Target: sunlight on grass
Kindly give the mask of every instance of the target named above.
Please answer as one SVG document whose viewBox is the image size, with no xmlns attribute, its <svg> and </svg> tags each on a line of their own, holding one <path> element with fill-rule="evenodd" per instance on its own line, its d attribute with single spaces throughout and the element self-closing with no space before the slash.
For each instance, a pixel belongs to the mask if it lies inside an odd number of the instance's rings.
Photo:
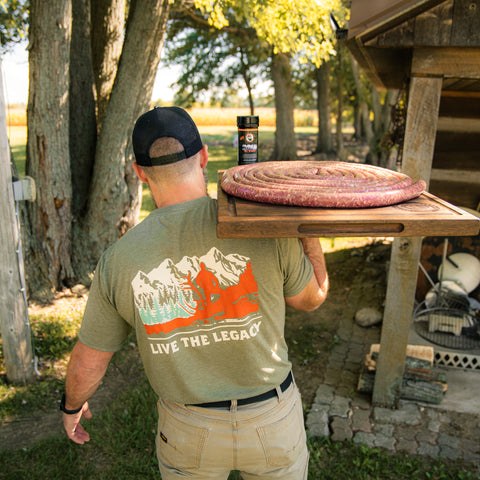
<svg viewBox="0 0 480 480">
<path fill-rule="evenodd" d="M 35 356 L 38 362 L 37 369 L 40 375 L 36 377 L 34 382 L 29 385 L 13 387 L 6 382 L 4 365 L 0 365 L 0 420 L 21 415 L 27 414 L 38 409 L 50 409 L 55 407 L 58 399 L 58 392 L 63 389 L 66 366 L 70 353 L 76 341 L 81 321 L 83 309 L 79 307 L 78 310 L 69 309 L 64 311 L 60 307 L 51 313 L 30 314 L 29 320 L 31 327 L 32 344 L 34 348 Z M 0 341 L 0 358 L 3 358 L 2 343 Z"/>
<path fill-rule="evenodd" d="M 321 238 L 320 241 L 324 253 L 329 253 L 341 250 L 351 249 L 355 248 L 359 248 L 364 246 L 369 245 L 379 240 L 378 238 L 372 237 L 329 237 L 325 238 Z M 391 239 L 385 239 L 385 241 L 389 243 Z"/>
<path fill-rule="evenodd" d="M 19 175 L 22 178 L 25 174 L 26 152 L 26 144 L 27 130 L 25 126 L 9 126 L 7 129 L 7 134 L 10 147 L 13 155 L 16 168 Z"/>
</svg>

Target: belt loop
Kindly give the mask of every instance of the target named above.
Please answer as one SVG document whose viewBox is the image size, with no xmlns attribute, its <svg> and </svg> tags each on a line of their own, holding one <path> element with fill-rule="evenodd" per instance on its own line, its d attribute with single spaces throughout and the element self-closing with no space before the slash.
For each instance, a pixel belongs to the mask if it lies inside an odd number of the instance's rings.
<svg viewBox="0 0 480 480">
<path fill-rule="evenodd" d="M 232 413 L 236 413 L 237 411 L 237 400 L 235 399 L 236 400 L 231 400 L 230 412 Z"/>
<path fill-rule="evenodd" d="M 284 393 L 279 385 L 278 387 L 277 385 L 276 389 L 278 401 L 279 404 L 283 399 Z"/>
</svg>

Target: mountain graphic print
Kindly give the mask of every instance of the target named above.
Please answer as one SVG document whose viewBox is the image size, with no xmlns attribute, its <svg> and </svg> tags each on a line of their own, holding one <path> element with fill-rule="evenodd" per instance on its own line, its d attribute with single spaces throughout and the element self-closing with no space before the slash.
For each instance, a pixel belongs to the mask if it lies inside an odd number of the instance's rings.
<svg viewBox="0 0 480 480">
<path fill-rule="evenodd" d="M 213 323 L 220 320 L 242 318 L 258 310 L 258 288 L 249 258 L 236 254 L 223 255 L 217 248 L 213 248 L 203 257 L 184 257 L 175 265 L 171 259 L 166 259 L 157 267 L 147 273 L 139 271 L 132 282 L 135 302 L 148 335 L 165 333 L 166 334 L 178 328 L 194 325 Z"/>
</svg>

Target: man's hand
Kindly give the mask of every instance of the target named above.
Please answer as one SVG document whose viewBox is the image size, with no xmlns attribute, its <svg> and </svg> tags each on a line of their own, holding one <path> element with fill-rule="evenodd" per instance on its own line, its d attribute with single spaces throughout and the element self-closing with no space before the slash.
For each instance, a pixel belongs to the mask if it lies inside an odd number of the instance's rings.
<svg viewBox="0 0 480 480">
<path fill-rule="evenodd" d="M 67 371 L 65 386 L 66 409 L 71 410 L 76 410 L 79 405 L 83 405 L 80 411 L 74 414 L 63 414 L 63 419 L 64 427 L 69 438 L 76 443 L 83 444 L 91 439 L 88 434 L 84 429 L 80 423 L 82 416 L 86 419 L 92 418 L 87 400 L 94 394 L 101 382 L 113 353 L 100 351 L 88 347 L 79 340 L 73 349 Z"/>
<path fill-rule="evenodd" d="M 64 427 L 68 437 L 74 442 L 78 444 L 83 444 L 89 441 L 90 437 L 88 433 L 79 422 L 80 422 L 82 416 L 86 419 L 92 419 L 92 414 L 86 401 L 83 406 L 81 411 L 76 414 L 69 414 L 63 413 L 63 419 Z"/>
</svg>

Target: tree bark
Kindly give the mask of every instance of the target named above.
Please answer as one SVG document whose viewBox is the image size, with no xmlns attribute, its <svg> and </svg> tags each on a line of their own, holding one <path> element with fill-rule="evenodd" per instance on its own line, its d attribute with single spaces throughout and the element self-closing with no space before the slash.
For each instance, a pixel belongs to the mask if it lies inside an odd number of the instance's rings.
<svg viewBox="0 0 480 480">
<path fill-rule="evenodd" d="M 27 277 L 29 288 L 47 298 L 67 280 L 73 276 L 71 261 L 71 200 L 72 196 L 69 149 L 69 106 L 68 102 L 71 29 L 71 2 L 66 0 L 52 0 L 47 2 L 40 0 L 31 0 L 29 64 L 30 69 L 27 125 L 28 129 L 26 174 L 34 178 L 37 186 L 37 201 L 27 205 L 25 218 L 30 234 L 25 244 Z"/>
<path fill-rule="evenodd" d="M 98 131 L 100 131 L 102 121 L 106 112 L 109 99 L 114 83 L 117 72 L 118 63 L 121 55 L 123 43 L 123 33 L 125 25 L 126 0 L 96 0 L 91 2 L 91 19 L 92 31 L 91 40 L 92 64 L 95 80 L 97 107 L 97 115 Z"/>
<path fill-rule="evenodd" d="M 72 214 L 75 221 L 80 217 L 85 214 L 94 160 L 96 140 L 96 123 L 93 70 L 90 43 L 90 0 L 75 0 L 72 4 L 72 38 L 70 52 L 70 84 L 69 95 L 70 117 L 70 150 L 72 181 Z"/>
<path fill-rule="evenodd" d="M 291 77 L 290 62 L 288 54 L 282 53 L 272 55 L 272 77 L 274 85 L 275 95 L 276 121 L 275 142 L 272 160 L 293 160 L 297 158 L 296 141 L 294 127 L 294 114 L 293 87 Z"/>
<path fill-rule="evenodd" d="M 125 40 L 116 78 L 97 142 L 95 162 L 87 213 L 79 240 L 76 244 L 77 251 L 75 257 L 81 264 L 77 267 L 86 274 L 97 261 L 103 251 L 135 224 L 139 212 L 141 185 L 132 168 L 131 135 L 136 118 L 148 108 L 160 57 L 169 9 L 169 0 L 139 0 L 131 2 Z"/>
<path fill-rule="evenodd" d="M 316 83 L 317 89 L 318 128 L 317 143 L 315 153 L 331 153 L 333 150 L 333 145 L 331 127 L 330 91 L 330 66 L 329 62 L 324 62 L 320 67 L 315 70 Z"/>
</svg>

